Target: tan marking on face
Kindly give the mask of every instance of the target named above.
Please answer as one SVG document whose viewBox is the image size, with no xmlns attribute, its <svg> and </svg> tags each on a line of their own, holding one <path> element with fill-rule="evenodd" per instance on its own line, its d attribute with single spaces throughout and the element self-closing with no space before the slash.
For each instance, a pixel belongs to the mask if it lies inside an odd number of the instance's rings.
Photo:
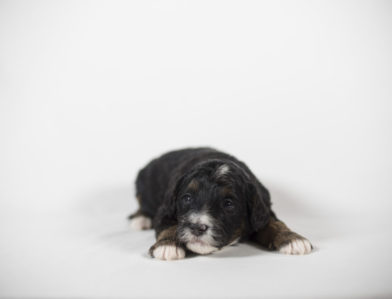
<svg viewBox="0 0 392 299">
<path fill-rule="evenodd" d="M 197 191 L 199 187 L 199 183 L 196 179 L 192 179 L 188 186 L 188 190 L 189 189 L 192 191 Z"/>
<path fill-rule="evenodd" d="M 222 188 L 221 187 L 220 193 L 223 198 L 227 197 L 231 197 L 233 193 L 232 188 L 231 188 L 227 186 L 226 186 Z"/>
</svg>

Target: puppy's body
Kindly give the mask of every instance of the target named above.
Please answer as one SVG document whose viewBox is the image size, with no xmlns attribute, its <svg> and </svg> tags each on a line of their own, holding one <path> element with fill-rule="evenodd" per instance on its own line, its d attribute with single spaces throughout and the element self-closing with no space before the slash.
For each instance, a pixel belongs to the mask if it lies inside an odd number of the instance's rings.
<svg viewBox="0 0 392 299">
<path fill-rule="evenodd" d="M 192 148 L 169 152 L 156 159 L 153 160 L 140 171 L 136 180 L 136 195 L 140 200 L 140 213 L 154 219 L 159 207 L 161 206 L 165 198 L 165 194 L 173 188 L 179 178 L 188 172 L 199 163 L 211 160 L 231 161 L 239 165 L 252 176 L 256 184 L 259 182 L 253 176 L 252 172 L 247 168 L 245 164 L 239 161 L 234 157 L 211 148 Z M 265 196 L 263 199 L 268 207 L 270 206 L 270 198 L 267 190 L 259 183 L 260 192 L 264 192 Z"/>
<path fill-rule="evenodd" d="M 257 179 L 246 165 L 234 157 L 210 148 L 194 148 L 170 152 L 152 161 L 139 172 L 136 182 L 136 195 L 139 202 L 139 210 L 130 217 L 133 227 L 139 229 L 147 229 L 152 226 L 156 230 L 157 242 L 150 248 L 150 254 L 154 257 L 166 260 L 183 258 L 188 250 L 200 254 L 207 254 L 242 240 L 253 240 L 263 246 L 291 254 L 302 254 L 310 252 L 311 248 L 309 241 L 288 229 L 272 212 L 269 192 Z"/>
</svg>

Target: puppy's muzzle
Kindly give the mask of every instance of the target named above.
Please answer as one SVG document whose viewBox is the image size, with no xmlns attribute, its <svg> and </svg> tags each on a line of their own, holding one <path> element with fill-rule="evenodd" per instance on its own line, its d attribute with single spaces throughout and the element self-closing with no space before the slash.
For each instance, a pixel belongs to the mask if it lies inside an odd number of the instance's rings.
<svg viewBox="0 0 392 299">
<path fill-rule="evenodd" d="M 207 225 L 203 224 L 196 224 L 192 223 L 188 225 L 193 235 L 197 236 L 201 236 L 202 235 L 207 231 L 209 227 Z"/>
</svg>

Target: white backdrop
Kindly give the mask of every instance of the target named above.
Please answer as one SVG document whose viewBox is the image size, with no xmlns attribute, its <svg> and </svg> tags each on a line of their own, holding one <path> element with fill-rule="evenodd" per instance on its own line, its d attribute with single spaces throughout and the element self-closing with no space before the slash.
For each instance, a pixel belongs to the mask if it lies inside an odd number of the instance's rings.
<svg viewBox="0 0 392 299">
<path fill-rule="evenodd" d="M 0 297 L 7 297 L 198 297 L 315 297 L 392 296 L 391 278 L 392 143 L 392 3 L 387 1 L 145 1 L 0 1 Z M 132 232 L 127 229 L 125 218 L 136 206 L 133 196 L 133 180 L 138 170 L 152 158 L 168 150 L 199 145 L 217 147 L 245 161 L 271 192 L 276 213 L 290 226 L 311 239 L 317 249 L 310 256 L 294 257 L 264 252 L 245 244 L 231 248 L 218 254 L 171 263 L 150 260 L 145 252 L 154 241 L 153 232 Z"/>
</svg>

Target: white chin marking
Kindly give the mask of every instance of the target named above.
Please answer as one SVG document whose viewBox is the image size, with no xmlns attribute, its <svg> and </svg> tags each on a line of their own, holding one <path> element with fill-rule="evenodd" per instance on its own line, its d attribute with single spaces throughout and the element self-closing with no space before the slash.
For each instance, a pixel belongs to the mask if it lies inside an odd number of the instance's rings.
<svg viewBox="0 0 392 299">
<path fill-rule="evenodd" d="M 153 257 L 162 260 L 173 260 L 182 259 L 185 257 L 185 253 L 184 249 L 181 248 L 174 245 L 161 245 L 163 246 L 159 246 L 153 250 L 153 254 L 152 252 Z"/>
<path fill-rule="evenodd" d="M 203 235 L 198 237 L 193 234 L 189 228 L 187 228 L 182 231 L 180 239 L 185 243 L 187 248 L 191 251 L 202 255 L 211 253 L 218 250 L 218 248 L 213 246 L 215 243 L 213 236 L 212 229 L 214 225 L 212 217 L 206 212 L 199 212 L 197 213 L 193 213 L 189 215 L 187 220 L 191 223 L 198 224 L 203 224 L 209 227 Z"/>
<path fill-rule="evenodd" d="M 311 243 L 306 239 L 299 239 L 299 238 L 291 241 L 287 244 L 283 246 L 279 249 L 279 252 L 285 254 L 299 255 L 308 254 L 311 252 L 312 248 Z"/>
<path fill-rule="evenodd" d="M 186 244 L 186 247 L 191 251 L 202 255 L 209 254 L 213 252 L 218 250 L 218 248 L 212 246 L 202 242 L 198 241 L 191 241 Z"/>
<path fill-rule="evenodd" d="M 143 216 L 136 216 L 130 220 L 130 227 L 135 230 L 143 230 L 150 229 L 152 225 L 151 220 L 149 217 Z"/>
</svg>

